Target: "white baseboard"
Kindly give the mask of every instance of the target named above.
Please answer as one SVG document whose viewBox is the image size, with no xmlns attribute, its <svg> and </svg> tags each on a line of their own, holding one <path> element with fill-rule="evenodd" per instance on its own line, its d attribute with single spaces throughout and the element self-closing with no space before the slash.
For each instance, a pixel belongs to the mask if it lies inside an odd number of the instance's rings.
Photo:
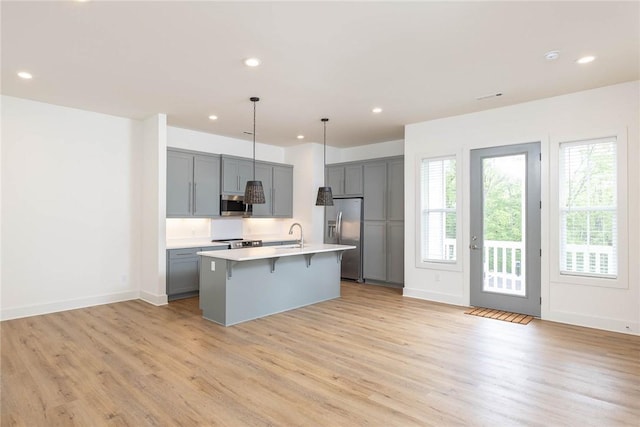
<svg viewBox="0 0 640 427">
<path fill-rule="evenodd" d="M 403 296 L 414 298 L 427 300 L 436 302 L 449 304 L 459 306 L 469 306 L 465 302 L 463 297 L 456 295 L 445 294 L 433 292 L 426 291 L 419 289 L 414 289 L 405 287 L 403 290 Z"/>
<path fill-rule="evenodd" d="M 136 299 L 140 296 L 138 291 L 127 291 L 117 293 L 62 301 L 11 308 L 5 308 L 0 311 L 0 320 L 7 320 L 46 314 L 63 311 L 76 309 L 105 304 L 130 300 Z"/>
<path fill-rule="evenodd" d="M 640 335 L 640 322 L 632 322 L 616 319 L 592 316 L 586 316 L 581 314 L 568 312 L 556 311 L 550 311 L 544 320 L 597 329 L 634 335 Z"/>
<path fill-rule="evenodd" d="M 139 298 L 144 301 L 151 304 L 156 306 L 167 305 L 168 303 L 168 297 L 166 294 L 162 295 L 157 295 L 144 291 L 140 291 L 140 295 Z"/>
</svg>

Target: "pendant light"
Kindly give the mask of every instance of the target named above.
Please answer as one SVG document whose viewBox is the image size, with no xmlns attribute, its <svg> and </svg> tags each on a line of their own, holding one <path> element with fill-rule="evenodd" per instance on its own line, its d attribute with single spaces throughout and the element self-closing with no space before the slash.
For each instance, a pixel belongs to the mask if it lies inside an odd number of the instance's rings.
<svg viewBox="0 0 640 427">
<path fill-rule="evenodd" d="M 265 204 L 265 197 L 262 182 L 255 179 L 255 149 L 256 141 L 255 143 L 256 135 L 256 103 L 260 99 L 257 97 L 251 97 L 250 100 L 253 104 L 253 133 L 252 131 L 253 139 L 253 180 L 247 182 L 244 195 L 244 202 L 246 205 L 261 204 Z"/>
<path fill-rule="evenodd" d="M 326 186 L 326 125 L 329 119 L 327 118 L 322 118 L 321 121 L 323 122 L 324 132 L 324 138 L 323 136 L 324 143 L 323 166 L 324 166 L 323 171 L 324 178 L 323 179 L 323 186 L 318 189 L 317 197 L 316 202 L 316 206 L 332 206 L 334 205 L 331 186 Z"/>
</svg>

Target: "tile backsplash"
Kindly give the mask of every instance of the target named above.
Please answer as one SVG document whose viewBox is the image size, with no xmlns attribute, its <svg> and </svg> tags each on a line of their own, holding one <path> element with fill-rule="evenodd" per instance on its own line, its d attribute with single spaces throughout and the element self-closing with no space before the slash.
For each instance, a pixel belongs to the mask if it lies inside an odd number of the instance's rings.
<svg viewBox="0 0 640 427">
<path fill-rule="evenodd" d="M 166 221 L 166 236 L 168 240 L 181 239 L 203 238 L 210 239 L 224 239 L 250 236 L 254 238 L 260 238 L 260 236 L 280 236 L 287 235 L 289 226 L 295 221 L 291 219 L 261 218 L 218 218 L 214 219 L 190 218 L 168 218 Z"/>
<path fill-rule="evenodd" d="M 175 239 L 200 238 L 208 238 L 211 234 L 211 219 L 193 218 L 168 218 L 166 221 L 166 237 L 168 240 Z"/>
</svg>

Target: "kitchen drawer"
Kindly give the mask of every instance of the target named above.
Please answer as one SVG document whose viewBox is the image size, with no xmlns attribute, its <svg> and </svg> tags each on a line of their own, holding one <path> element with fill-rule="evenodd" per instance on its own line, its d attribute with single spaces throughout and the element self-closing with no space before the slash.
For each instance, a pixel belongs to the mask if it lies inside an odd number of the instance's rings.
<svg viewBox="0 0 640 427">
<path fill-rule="evenodd" d="M 173 259 L 191 257 L 197 257 L 197 252 L 199 252 L 201 248 L 198 247 L 194 248 L 190 248 L 172 249 L 168 250 L 169 255 L 169 259 Z"/>
</svg>

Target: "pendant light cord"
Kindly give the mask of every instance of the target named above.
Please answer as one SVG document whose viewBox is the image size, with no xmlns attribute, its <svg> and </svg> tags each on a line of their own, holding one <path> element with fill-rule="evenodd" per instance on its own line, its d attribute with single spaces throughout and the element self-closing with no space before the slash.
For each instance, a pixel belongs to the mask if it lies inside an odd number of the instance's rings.
<svg viewBox="0 0 640 427">
<path fill-rule="evenodd" d="M 256 100 L 251 99 L 253 100 L 253 133 L 252 131 L 253 139 L 253 179 L 255 182 L 255 154 L 256 138 L 255 134 L 256 130 Z"/>
<path fill-rule="evenodd" d="M 323 164 L 324 168 L 323 173 L 323 186 L 326 186 L 326 121 L 323 121 L 323 144 L 324 148 L 323 159 Z"/>
<path fill-rule="evenodd" d="M 328 118 L 322 118 L 321 120 L 323 123 L 323 164 L 324 168 L 323 173 L 323 186 L 326 187 L 326 125 L 329 120 Z"/>
</svg>

